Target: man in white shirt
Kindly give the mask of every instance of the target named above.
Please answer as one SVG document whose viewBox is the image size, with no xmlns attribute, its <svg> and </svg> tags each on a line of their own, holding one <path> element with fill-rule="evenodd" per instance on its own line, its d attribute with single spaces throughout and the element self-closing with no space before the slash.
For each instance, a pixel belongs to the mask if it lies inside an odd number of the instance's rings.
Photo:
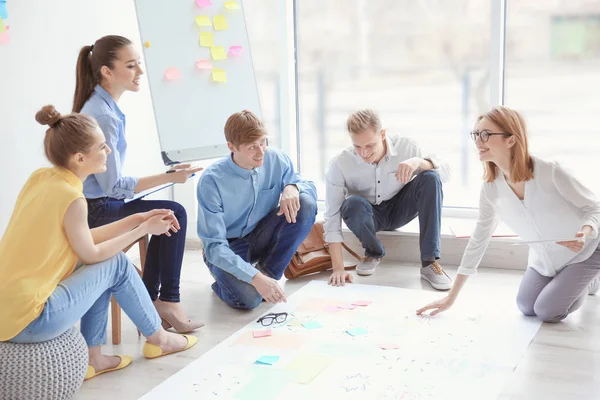
<svg viewBox="0 0 600 400">
<path fill-rule="evenodd" d="M 347 119 L 347 126 L 353 146 L 346 149 L 330 161 L 326 174 L 325 240 L 329 245 L 333 266 L 333 271 L 329 281 L 333 285 L 342 285 L 352 277 L 344 271 L 341 246 L 342 241 L 341 220 L 355 234 L 365 249 L 365 256 L 357 266 L 357 273 L 364 276 L 373 274 L 377 266 L 385 255 L 385 248 L 376 237 L 376 232 L 396 229 L 405 225 L 418 216 L 420 226 L 421 276 L 437 290 L 450 290 L 453 281 L 443 270 L 438 261 L 440 257 L 440 231 L 443 194 L 441 184 L 449 179 L 449 168 L 446 163 L 422 156 L 421 150 L 415 142 L 409 139 L 395 136 L 388 136 L 382 127 L 379 116 L 371 109 L 356 111 Z"/>
</svg>

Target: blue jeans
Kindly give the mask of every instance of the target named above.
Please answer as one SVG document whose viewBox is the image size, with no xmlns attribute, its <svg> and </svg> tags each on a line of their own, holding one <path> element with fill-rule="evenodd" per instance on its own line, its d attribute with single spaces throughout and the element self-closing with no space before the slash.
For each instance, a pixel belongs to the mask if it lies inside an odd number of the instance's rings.
<svg viewBox="0 0 600 400">
<path fill-rule="evenodd" d="M 254 230 L 244 237 L 228 239 L 231 250 L 245 261 L 249 263 L 259 262 L 257 268 L 266 275 L 276 280 L 280 279 L 298 247 L 309 234 L 316 219 L 317 208 L 316 201 L 307 194 L 300 193 L 300 209 L 296 217 L 296 223 L 287 223 L 285 215 L 277 216 L 278 208 L 272 211 L 259 222 Z M 260 305 L 262 298 L 255 288 L 250 284 L 238 279 L 233 275 L 210 263 L 204 256 L 204 260 L 215 280 L 211 287 L 216 295 L 231 307 L 241 309 L 253 309 Z"/>
<path fill-rule="evenodd" d="M 187 214 L 183 206 L 178 203 L 171 201 L 138 200 L 126 203 L 122 200 L 106 198 L 88 199 L 88 220 L 90 228 L 98 227 L 124 218 L 131 215 L 156 209 L 169 209 L 173 211 L 180 225 L 181 229 L 176 233 L 171 232 L 171 237 L 164 235 L 152 236 L 149 242 L 143 274 L 143 281 L 153 301 L 160 297 L 161 301 L 174 302 L 180 302 L 180 277 L 185 246 L 187 223 Z"/>
<path fill-rule="evenodd" d="M 81 320 L 80 330 L 89 348 L 106 344 L 108 309 L 111 296 L 113 294 L 119 304 L 143 335 L 147 337 L 157 332 L 161 324 L 161 320 L 135 268 L 123 252 L 98 264 L 82 266 L 65 279 L 59 283 L 45 304 L 42 313 L 9 342 L 18 343 L 34 343 L 50 340 L 69 330 L 77 321 Z"/>
<path fill-rule="evenodd" d="M 377 205 L 372 205 L 365 199 L 359 196 L 350 196 L 344 202 L 341 209 L 341 215 L 346 225 L 357 237 L 365 250 L 365 256 L 380 258 L 385 255 L 385 249 L 381 242 L 376 238 L 376 231 L 394 230 L 405 225 L 418 216 L 420 228 L 420 243 L 421 261 L 434 261 L 440 257 L 440 237 L 442 202 L 443 198 L 442 185 L 439 175 L 433 171 L 425 171 L 420 173 L 400 190 L 394 197 Z"/>
</svg>

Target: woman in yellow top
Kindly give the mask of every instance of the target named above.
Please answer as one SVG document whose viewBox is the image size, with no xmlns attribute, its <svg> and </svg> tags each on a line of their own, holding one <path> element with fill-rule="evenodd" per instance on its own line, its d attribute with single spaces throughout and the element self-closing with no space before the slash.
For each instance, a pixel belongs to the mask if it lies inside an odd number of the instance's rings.
<svg viewBox="0 0 600 400">
<path fill-rule="evenodd" d="M 196 343 L 197 337 L 166 332 L 161 326 L 161 320 L 140 277 L 122 250 L 143 235 L 167 235 L 178 230 L 178 223 L 171 210 L 154 210 L 129 216 L 119 221 L 90 230 L 87 219 L 87 205 L 82 192 L 83 182 L 89 175 L 105 171 L 107 156 L 110 152 L 102 132 L 93 118 L 80 114 L 61 115 L 51 106 L 46 106 L 35 115 L 38 123 L 51 126 L 46 132 L 44 143 L 46 156 L 55 167 L 39 169 L 32 174 L 19 194 L 12 216 L 0 244 L 0 341 L 27 343 L 47 341 L 65 332 L 81 319 L 81 331 L 89 348 L 89 364 L 86 380 L 101 373 L 123 368 L 131 363 L 131 356 L 102 356 L 100 346 L 106 343 L 106 337 L 109 301 L 112 294 L 146 339 L 143 350 L 145 358 L 153 358 L 188 349 Z"/>
</svg>

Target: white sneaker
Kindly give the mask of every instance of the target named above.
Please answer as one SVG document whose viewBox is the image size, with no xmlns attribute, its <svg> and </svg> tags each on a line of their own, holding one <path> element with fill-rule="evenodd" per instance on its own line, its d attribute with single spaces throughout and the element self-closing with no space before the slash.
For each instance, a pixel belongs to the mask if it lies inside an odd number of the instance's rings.
<svg viewBox="0 0 600 400">
<path fill-rule="evenodd" d="M 592 280 L 589 285 L 589 290 L 588 294 L 591 295 L 593 295 L 597 294 L 597 293 L 600 288 L 600 276 L 598 276 Z"/>
<path fill-rule="evenodd" d="M 438 290 L 450 290 L 452 286 L 452 279 L 447 275 L 438 262 L 433 262 L 433 263 L 421 268 L 421 278 L 429 282 L 432 286 L 434 288 Z"/>
<path fill-rule="evenodd" d="M 356 268 L 357 275 L 365 276 L 372 275 L 377 267 L 381 261 L 381 259 L 366 256 L 361 259 Z"/>
</svg>

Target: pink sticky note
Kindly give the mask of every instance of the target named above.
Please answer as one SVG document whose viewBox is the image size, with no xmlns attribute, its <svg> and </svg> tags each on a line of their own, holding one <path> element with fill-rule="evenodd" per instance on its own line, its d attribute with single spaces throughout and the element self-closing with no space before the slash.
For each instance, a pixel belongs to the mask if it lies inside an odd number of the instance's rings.
<svg viewBox="0 0 600 400">
<path fill-rule="evenodd" d="M 197 60 L 195 64 L 197 69 L 212 69 L 212 66 L 210 60 Z"/>
<path fill-rule="evenodd" d="M 1 33 L 0 34 L 0 44 L 9 44 L 10 42 L 10 33 L 8 29 L 9 27 L 7 26 L 6 28 L 7 30 Z"/>
<path fill-rule="evenodd" d="M 346 304 L 338 306 L 338 308 L 343 309 L 352 310 L 356 308 L 356 306 L 352 304 Z"/>
<path fill-rule="evenodd" d="M 171 67 L 166 70 L 164 74 L 166 80 L 172 81 L 175 80 L 181 79 L 181 73 L 178 68 L 174 67 Z"/>
<path fill-rule="evenodd" d="M 369 305 L 373 302 L 371 301 L 364 300 L 361 300 L 353 302 L 350 304 L 357 306 L 362 306 L 364 307 Z"/>
<path fill-rule="evenodd" d="M 384 344 L 379 344 L 379 347 L 384 350 L 388 350 L 399 349 L 399 345 L 398 344 L 388 343 L 382 343 Z"/>
<path fill-rule="evenodd" d="M 240 55 L 242 53 L 243 49 L 243 47 L 241 46 L 230 46 L 229 51 L 230 54 L 234 56 Z"/>
<path fill-rule="evenodd" d="M 260 338 L 265 337 L 272 336 L 272 330 L 268 329 L 269 330 L 255 331 L 253 333 L 253 337 L 256 338 Z"/>
<path fill-rule="evenodd" d="M 211 6 L 212 4 L 211 0 L 195 0 L 196 5 L 200 7 L 204 7 Z"/>
</svg>

